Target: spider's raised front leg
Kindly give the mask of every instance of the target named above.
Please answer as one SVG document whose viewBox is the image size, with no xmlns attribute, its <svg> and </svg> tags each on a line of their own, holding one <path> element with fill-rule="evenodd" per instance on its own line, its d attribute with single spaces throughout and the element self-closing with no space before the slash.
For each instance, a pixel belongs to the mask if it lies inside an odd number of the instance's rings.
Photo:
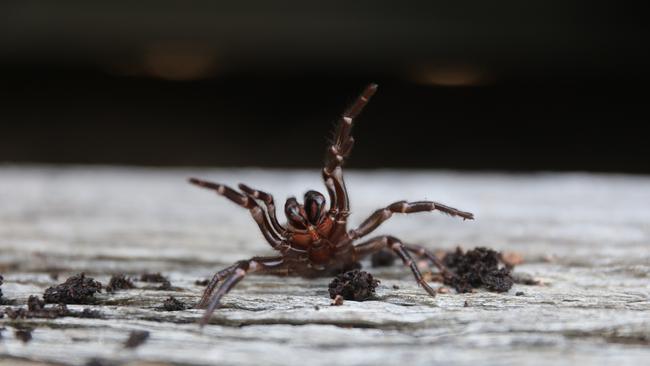
<svg viewBox="0 0 650 366">
<path fill-rule="evenodd" d="M 354 247 L 355 253 L 355 259 L 359 260 L 368 255 L 370 255 L 385 248 L 391 249 L 403 261 L 404 265 L 410 268 L 418 284 L 423 287 L 428 294 L 434 297 L 436 296 L 436 291 L 427 284 L 417 266 L 408 252 L 404 244 L 397 238 L 390 236 L 380 236 L 359 244 Z"/>
<path fill-rule="evenodd" d="M 354 144 L 354 140 L 351 134 L 352 127 L 354 120 L 360 113 L 377 89 L 377 84 L 370 84 L 366 88 L 353 104 L 340 117 L 335 135 L 334 140 L 327 150 L 325 157 L 325 165 L 323 169 L 323 176 L 330 198 L 330 212 L 344 219 L 349 215 L 349 201 L 346 188 L 343 177 L 342 167 L 346 159 L 349 155 Z"/>
<path fill-rule="evenodd" d="M 473 214 L 456 209 L 436 202 L 428 201 L 410 202 L 400 201 L 392 204 L 382 209 L 377 210 L 369 217 L 356 229 L 351 230 L 347 233 L 351 240 L 357 239 L 369 234 L 391 217 L 395 213 L 411 213 L 432 211 L 437 210 L 452 216 L 458 216 L 464 219 L 473 220 Z"/>
<path fill-rule="evenodd" d="M 206 308 L 205 314 L 200 322 L 201 326 L 206 325 L 212 314 L 218 306 L 222 297 L 226 295 L 232 288 L 244 278 L 247 274 L 255 272 L 260 273 L 276 273 L 282 270 L 286 267 L 283 257 L 254 257 L 249 260 L 240 261 L 229 267 L 217 273 L 213 279 L 214 285 L 205 289 L 204 293 L 199 306 Z M 225 276 L 225 280 L 215 293 L 214 288 L 219 280 Z"/>
<path fill-rule="evenodd" d="M 244 184 L 239 184 L 239 188 L 248 195 L 256 199 L 259 199 L 264 202 L 269 217 L 274 229 L 283 237 L 287 236 L 286 235 L 287 229 L 279 223 L 276 214 L 276 209 L 273 196 L 271 194 L 251 188 Z"/>
<path fill-rule="evenodd" d="M 274 249 L 279 250 L 285 246 L 285 238 L 275 231 L 269 220 L 265 212 L 255 199 L 242 194 L 225 185 L 210 182 L 190 177 L 189 182 L 201 187 L 212 190 L 223 196 L 242 207 L 247 208 L 258 225 L 262 233 L 267 241 Z"/>
</svg>

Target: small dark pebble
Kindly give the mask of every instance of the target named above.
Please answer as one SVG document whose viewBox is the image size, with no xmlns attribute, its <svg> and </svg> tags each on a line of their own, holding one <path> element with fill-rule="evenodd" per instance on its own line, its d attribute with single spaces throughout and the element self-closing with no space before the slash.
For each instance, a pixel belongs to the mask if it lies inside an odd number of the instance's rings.
<svg viewBox="0 0 650 366">
<path fill-rule="evenodd" d="M 71 317 L 72 316 L 73 316 L 81 318 L 88 318 L 97 319 L 102 318 L 102 313 L 96 310 L 92 310 L 87 308 L 85 309 L 79 313 L 72 313 Z"/>
<path fill-rule="evenodd" d="M 90 358 L 85 364 L 85 366 L 116 366 L 119 364 L 118 363 L 108 360 L 97 358 Z"/>
<path fill-rule="evenodd" d="M 506 292 L 513 286 L 513 279 L 508 268 L 499 266 L 501 258 L 498 252 L 487 248 L 479 247 L 465 253 L 459 248 L 454 252 L 447 253 L 444 258 L 444 264 L 452 273 L 445 275 L 444 283 L 455 288 L 457 292 L 462 293 L 470 292 L 475 288 L 484 287 L 491 291 L 500 292 Z"/>
<path fill-rule="evenodd" d="M 344 301 L 343 297 L 340 295 L 336 295 L 336 297 L 332 300 L 331 305 L 332 306 L 339 306 L 343 305 Z"/>
<path fill-rule="evenodd" d="M 86 277 L 84 273 L 81 273 L 68 278 L 64 283 L 46 289 L 43 298 L 45 303 L 66 304 L 85 304 L 93 302 L 95 293 L 101 292 L 102 284 L 89 277 Z"/>
<path fill-rule="evenodd" d="M 392 288 L 396 290 L 400 289 L 401 288 L 397 285 L 393 285 Z"/>
<path fill-rule="evenodd" d="M 50 280 L 51 279 L 55 281 L 57 281 L 59 278 L 59 274 L 55 272 L 53 272 L 49 273 Z"/>
<path fill-rule="evenodd" d="M 123 274 L 116 274 L 111 277 L 107 286 L 106 287 L 107 292 L 114 292 L 118 290 L 127 289 L 132 289 L 136 287 L 131 280 Z"/>
<path fill-rule="evenodd" d="M 317 305 L 315 305 L 314 308 L 314 310 L 319 311 L 320 309 L 321 308 Z"/>
<path fill-rule="evenodd" d="M 396 258 L 392 251 L 384 249 L 380 251 L 375 253 L 371 257 L 371 265 L 373 268 L 382 267 L 387 267 L 393 265 Z"/>
<path fill-rule="evenodd" d="M 522 296 L 526 294 L 522 291 L 519 291 L 518 293 L 517 291 L 515 295 L 518 296 Z"/>
<path fill-rule="evenodd" d="M 462 306 L 466 307 L 469 307 L 469 305 L 468 301 L 464 301 L 464 305 Z"/>
<path fill-rule="evenodd" d="M 166 311 L 179 311 L 184 310 L 188 307 L 184 303 L 172 296 L 167 299 L 163 302 L 163 309 Z"/>
<path fill-rule="evenodd" d="M 22 341 L 23 343 L 27 343 L 32 340 L 32 329 L 28 328 L 23 328 L 25 329 L 16 329 L 14 333 L 15 337 Z"/>
<path fill-rule="evenodd" d="M 374 296 L 375 290 L 380 281 L 374 279 L 372 275 L 366 272 L 355 269 L 338 275 L 329 283 L 329 295 L 334 300 L 338 294 L 347 300 L 362 301 L 366 300 Z"/>
<path fill-rule="evenodd" d="M 209 284 L 209 280 L 208 279 L 204 279 L 202 280 L 196 280 L 194 283 L 195 285 L 200 286 L 207 286 Z"/>
<path fill-rule="evenodd" d="M 2 304 L 2 299 L 3 295 L 2 293 L 2 289 L 0 288 L 0 304 Z M 0 287 L 1 287 L 3 283 L 3 277 L 4 276 L 0 275 Z"/>
<path fill-rule="evenodd" d="M 136 348 L 140 346 L 146 342 L 149 337 L 150 333 L 147 331 L 132 331 L 129 336 L 129 337 L 124 344 L 125 349 L 126 348 Z"/>
</svg>

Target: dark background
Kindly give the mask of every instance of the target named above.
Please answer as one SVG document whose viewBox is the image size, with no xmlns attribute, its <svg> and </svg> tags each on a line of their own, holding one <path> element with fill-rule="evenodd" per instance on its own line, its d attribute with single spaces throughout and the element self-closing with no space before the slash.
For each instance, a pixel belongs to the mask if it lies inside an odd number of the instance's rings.
<svg viewBox="0 0 650 366">
<path fill-rule="evenodd" d="M 491 170 L 578 170 L 650 173 L 650 147 L 645 127 L 649 120 L 647 89 L 650 78 L 646 13 L 627 4 L 567 1 L 515 1 L 411 2 L 399 6 L 387 1 L 328 2 L 326 6 L 294 1 L 209 2 L 144 1 L 117 3 L 32 1 L 7 1 L 0 6 L 0 162 L 112 164 L 307 167 L 319 166 L 335 118 L 368 82 L 377 82 L 381 88 L 356 125 L 357 144 L 349 166 L 357 168 L 439 168 Z"/>
</svg>

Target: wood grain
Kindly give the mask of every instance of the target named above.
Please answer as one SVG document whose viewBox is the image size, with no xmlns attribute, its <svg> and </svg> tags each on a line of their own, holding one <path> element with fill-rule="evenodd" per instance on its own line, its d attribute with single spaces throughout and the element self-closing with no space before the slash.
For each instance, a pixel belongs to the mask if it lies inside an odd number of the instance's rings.
<svg viewBox="0 0 650 366">
<path fill-rule="evenodd" d="M 317 171 L 232 170 L 0 166 L 0 273 L 6 278 L 2 287 L 5 298 L 16 301 L 12 308 L 25 304 L 28 298 L 80 271 L 106 284 L 112 273 L 125 273 L 135 277 L 144 272 L 162 272 L 172 282 L 172 290 L 154 290 L 152 284 L 136 281 L 136 289 L 100 294 L 95 305 L 70 305 L 70 310 L 95 309 L 103 315 L 100 319 L 73 318 L 12 320 L 7 317 L 0 319 L 0 365 L 42 363 L 84 365 L 94 358 L 107 364 L 272 365 L 461 364 L 644 364 L 650 356 L 650 178 L 638 176 L 574 174 L 538 174 L 524 175 L 394 171 L 354 172 L 347 174 L 354 222 L 358 224 L 376 209 L 396 200 L 432 199 L 475 213 L 476 221 L 466 222 L 434 213 L 393 218 L 378 231 L 435 249 L 484 246 L 521 253 L 526 262 L 516 270 L 543 280 L 544 286 L 516 285 L 507 293 L 442 294 L 433 299 L 416 286 L 408 270 L 398 265 L 388 268 L 369 269 L 381 282 L 376 300 L 363 302 L 346 301 L 343 306 L 330 306 L 326 279 L 247 277 L 224 301 L 209 325 L 202 330 L 195 324 L 202 312 L 195 309 L 171 312 L 162 311 L 162 302 L 171 295 L 188 304 L 197 302 L 203 287 L 194 283 L 233 261 L 271 252 L 247 212 L 219 197 L 184 183 L 192 175 L 233 185 L 241 181 L 274 194 L 278 203 L 291 194 L 300 197 L 307 189 L 323 189 Z M 148 331 L 151 335 L 141 346 L 127 350 L 123 346 L 131 331 Z M 33 328 L 31 341 L 25 344 L 15 336 L 15 329 Z"/>
</svg>

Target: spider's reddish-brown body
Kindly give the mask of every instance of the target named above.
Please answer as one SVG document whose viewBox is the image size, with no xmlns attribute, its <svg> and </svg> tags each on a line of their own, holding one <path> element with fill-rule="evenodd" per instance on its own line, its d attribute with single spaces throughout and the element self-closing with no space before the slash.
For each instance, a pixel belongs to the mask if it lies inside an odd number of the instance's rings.
<svg viewBox="0 0 650 366">
<path fill-rule="evenodd" d="M 249 273 L 256 273 L 280 275 L 296 275 L 306 277 L 328 276 L 353 268 L 358 268 L 360 259 L 383 249 L 390 249 L 410 268 L 416 280 L 432 297 L 436 292 L 427 284 L 411 257 L 410 252 L 427 259 L 444 272 L 444 267 L 432 253 L 420 246 L 404 244 L 397 238 L 387 235 L 379 236 L 358 244 L 354 242 L 369 234 L 395 213 L 411 213 L 438 210 L 444 213 L 466 219 L 474 219 L 472 214 L 432 201 L 396 202 L 376 211 L 356 229 L 348 230 L 347 219 L 350 213 L 349 200 L 343 177 L 342 167 L 352 148 L 354 141 L 351 132 L 353 121 L 376 91 L 378 85 L 370 84 L 346 112 L 341 116 L 334 140 L 327 150 L 322 174 L 330 202 L 328 207 L 325 196 L 316 191 L 307 191 L 302 204 L 292 197 L 285 202 L 286 225 L 281 225 L 277 219 L 274 199 L 270 194 L 253 189 L 243 184 L 238 185 L 239 191 L 224 185 L 191 178 L 191 183 L 214 191 L 250 211 L 266 240 L 280 255 L 271 257 L 256 257 L 236 263 L 216 273 L 206 288 L 198 306 L 207 309 L 201 324 L 206 323 L 219 304 L 221 298 Z M 221 287 L 215 289 L 222 280 Z"/>
</svg>

